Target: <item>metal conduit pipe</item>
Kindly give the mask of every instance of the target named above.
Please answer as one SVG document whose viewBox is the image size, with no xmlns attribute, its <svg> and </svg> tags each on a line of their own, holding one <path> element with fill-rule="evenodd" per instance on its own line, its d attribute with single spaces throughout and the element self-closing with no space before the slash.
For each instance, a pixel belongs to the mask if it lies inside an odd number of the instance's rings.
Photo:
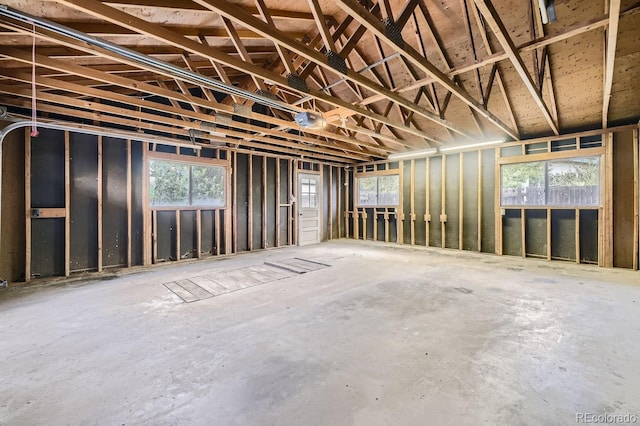
<svg viewBox="0 0 640 426">
<path fill-rule="evenodd" d="M 109 51 L 141 64 L 169 73 L 177 78 L 202 86 L 232 95 L 236 95 L 256 102 L 266 106 L 293 113 L 302 112 L 299 108 L 287 104 L 222 82 L 177 66 L 172 64 L 135 51 L 56 23 L 0 4 L 0 15 L 15 19 L 21 22 L 51 31 L 57 34 L 69 37 Z"/>
<path fill-rule="evenodd" d="M 132 132 L 119 131 L 115 130 L 106 130 L 95 126 L 81 125 L 70 125 L 45 122 L 36 122 L 28 120 L 14 122 L 0 131 L 0 217 L 2 209 L 2 182 L 3 144 L 8 134 L 17 129 L 35 126 L 54 130 L 69 131 L 93 135 L 133 140 L 135 141 L 159 143 L 179 147 L 184 147 L 197 150 L 202 148 L 200 146 L 188 143 L 181 143 L 171 139 L 147 135 L 143 135 Z M 8 287 L 8 282 L 0 277 L 0 287 Z M 2 235 L 1 232 L 1 216 L 0 219 L 0 248 Z"/>
</svg>

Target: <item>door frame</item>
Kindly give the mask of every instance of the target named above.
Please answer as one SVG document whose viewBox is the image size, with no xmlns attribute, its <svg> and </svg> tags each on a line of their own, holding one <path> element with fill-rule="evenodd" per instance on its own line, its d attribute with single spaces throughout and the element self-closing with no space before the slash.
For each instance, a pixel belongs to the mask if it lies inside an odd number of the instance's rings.
<svg viewBox="0 0 640 426">
<path fill-rule="evenodd" d="M 300 233 L 301 229 L 300 222 L 300 209 L 299 204 L 300 195 L 301 175 L 317 176 L 318 180 L 318 215 L 319 219 L 318 232 L 318 243 L 322 241 L 322 234 L 324 229 L 323 222 L 323 176 L 320 171 L 308 170 L 299 169 L 301 170 L 296 170 L 295 187 L 295 195 L 296 199 L 294 212 L 295 222 L 295 230 L 296 246 L 302 246 L 301 242 Z"/>
</svg>

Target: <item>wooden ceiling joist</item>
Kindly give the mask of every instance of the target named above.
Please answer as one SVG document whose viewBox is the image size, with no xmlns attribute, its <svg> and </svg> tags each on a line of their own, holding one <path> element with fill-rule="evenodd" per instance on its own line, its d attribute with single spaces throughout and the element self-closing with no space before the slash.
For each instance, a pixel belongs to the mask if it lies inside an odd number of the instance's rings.
<svg viewBox="0 0 640 426">
<path fill-rule="evenodd" d="M 213 60 L 228 66 L 242 71 L 283 87 L 289 87 L 287 79 L 280 75 L 233 57 L 211 46 L 206 46 L 160 26 L 155 25 L 113 8 L 95 0 L 58 0 L 58 2 L 91 15 L 125 27 L 175 46 L 181 47 L 190 52 Z M 402 131 L 435 143 L 441 143 L 430 135 L 414 129 L 408 128 L 401 123 L 396 123 L 382 116 L 373 113 L 363 108 L 355 106 L 344 100 L 329 96 L 321 92 L 310 90 L 308 94 L 313 97 L 342 109 L 360 114 L 389 125 Z M 264 27 L 271 28 L 261 21 L 249 15 L 253 23 L 258 22 Z M 436 118 L 448 126 L 452 125 Z M 307 93 L 301 92 L 301 96 Z"/>
<path fill-rule="evenodd" d="M 513 42 L 506 28 L 497 13 L 491 2 L 487 0 L 474 0 L 476 5 L 484 17 L 512 64 L 534 101 L 538 106 L 547 122 L 555 135 L 559 135 L 559 129 L 535 84 Z"/>
<path fill-rule="evenodd" d="M 609 7 L 609 25 L 607 31 L 605 63 L 603 107 L 602 112 L 602 127 L 607 129 L 608 121 L 608 116 L 611 94 L 615 61 L 615 57 L 617 41 L 620 10 L 620 0 L 610 0 Z"/>
<path fill-rule="evenodd" d="M 506 134 L 515 139 L 520 138 L 517 134 L 474 99 L 465 91 L 458 86 L 441 71 L 409 45 L 405 43 L 402 47 L 397 45 L 387 36 L 385 28 L 383 24 L 377 20 L 364 8 L 355 0 L 336 0 L 336 4 L 364 25 L 378 37 L 399 52 L 424 72 L 433 78 L 437 82 L 446 88 L 450 92 L 475 110 L 486 119 Z"/>
</svg>

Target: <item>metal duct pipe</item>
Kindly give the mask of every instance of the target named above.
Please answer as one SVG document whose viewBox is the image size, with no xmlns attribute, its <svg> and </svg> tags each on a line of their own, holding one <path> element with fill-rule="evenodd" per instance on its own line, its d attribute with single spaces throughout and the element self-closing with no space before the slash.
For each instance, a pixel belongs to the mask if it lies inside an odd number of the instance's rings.
<svg viewBox="0 0 640 426">
<path fill-rule="evenodd" d="M 69 37 L 77 41 L 81 41 L 119 55 L 136 62 L 169 73 L 179 79 L 225 93 L 245 98 L 267 106 L 292 113 L 300 112 L 300 109 L 282 102 L 242 89 L 182 68 L 172 64 L 135 51 L 56 23 L 43 18 L 37 17 L 9 7 L 5 5 L 0 5 L 0 15 L 15 19 L 21 22 L 51 31 L 57 34 Z"/>
<path fill-rule="evenodd" d="M 43 122 L 35 122 L 26 120 L 12 123 L 0 131 L 0 248 L 1 246 L 1 222 L 2 200 L 2 180 L 3 146 L 6 136 L 13 131 L 17 129 L 35 126 L 43 128 L 89 134 L 93 135 L 110 137 L 126 139 L 144 142 L 151 142 L 195 149 L 201 149 L 200 145 L 195 145 L 188 143 L 181 143 L 171 139 L 147 135 L 143 135 L 131 132 L 105 130 L 95 126 L 77 125 L 77 126 Z M 7 281 L 0 277 L 0 287 L 7 287 Z"/>
</svg>

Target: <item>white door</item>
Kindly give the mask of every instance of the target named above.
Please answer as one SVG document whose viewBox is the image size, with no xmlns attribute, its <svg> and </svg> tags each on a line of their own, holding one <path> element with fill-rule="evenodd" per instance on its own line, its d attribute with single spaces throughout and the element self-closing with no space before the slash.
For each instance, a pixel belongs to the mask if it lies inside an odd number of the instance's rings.
<svg viewBox="0 0 640 426">
<path fill-rule="evenodd" d="M 311 174 L 298 174 L 298 194 L 299 236 L 298 241 L 300 245 L 312 244 L 320 242 L 320 182 L 319 175 Z"/>
</svg>

